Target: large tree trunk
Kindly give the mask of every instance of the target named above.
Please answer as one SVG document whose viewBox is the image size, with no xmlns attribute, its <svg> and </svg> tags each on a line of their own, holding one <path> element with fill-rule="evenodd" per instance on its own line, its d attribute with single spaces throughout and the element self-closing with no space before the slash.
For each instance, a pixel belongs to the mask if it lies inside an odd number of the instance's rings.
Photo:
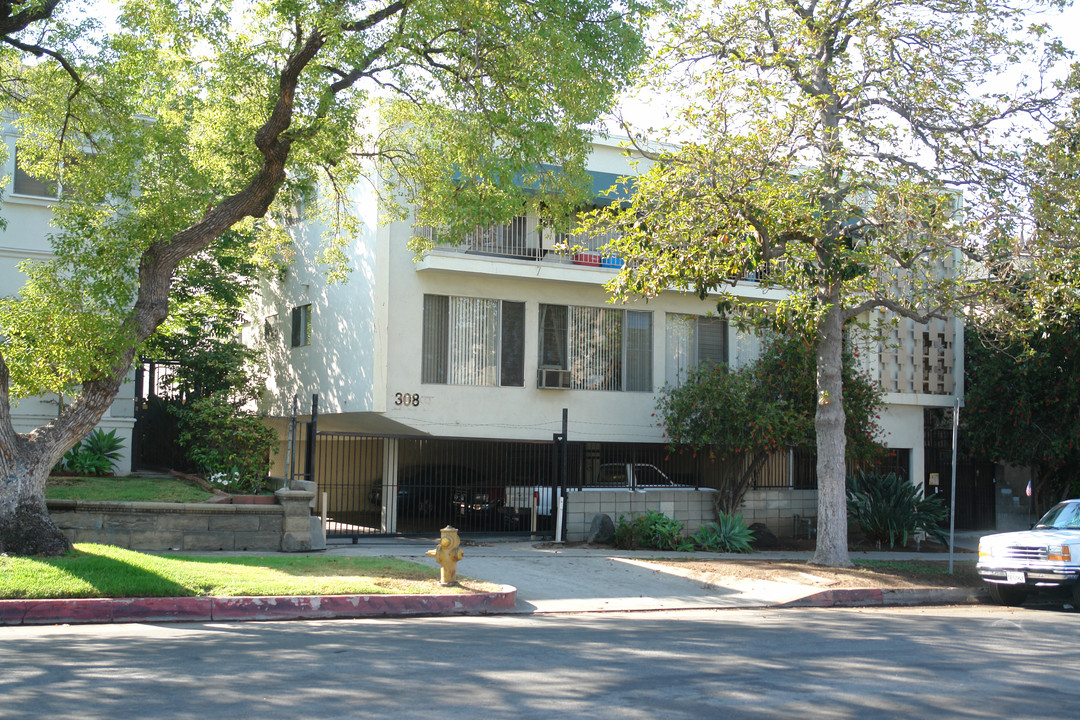
<svg viewBox="0 0 1080 720">
<path fill-rule="evenodd" d="M 4 436 L 0 446 L 0 553 L 23 555 L 58 555 L 69 549 L 71 544 L 49 517 L 44 498 L 45 483 L 53 463 L 26 443 L 12 431 L 10 423 L 4 412 L 4 417 L 0 417 L 0 436 Z"/>
<path fill-rule="evenodd" d="M 815 417 L 818 487 L 818 523 L 817 546 L 811 564 L 838 567 L 852 567 L 848 549 L 845 463 L 846 443 L 842 380 L 843 321 L 838 295 L 834 290 L 828 298 L 828 308 L 823 316 L 817 340 L 817 381 L 818 403 Z"/>
</svg>

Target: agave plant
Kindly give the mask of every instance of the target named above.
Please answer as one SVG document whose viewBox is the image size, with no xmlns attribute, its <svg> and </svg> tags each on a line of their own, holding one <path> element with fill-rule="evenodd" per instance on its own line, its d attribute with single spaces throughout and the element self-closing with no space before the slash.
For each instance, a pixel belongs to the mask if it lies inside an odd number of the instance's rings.
<svg viewBox="0 0 1080 720">
<path fill-rule="evenodd" d="M 713 552 L 750 552 L 752 548 L 753 533 L 747 526 L 741 514 L 730 514 L 718 513 L 716 521 L 705 524 L 691 538 L 697 547 L 703 550 Z"/>
<path fill-rule="evenodd" d="M 90 475 L 104 475 L 112 472 L 122 455 L 121 451 L 124 446 L 123 440 L 117 436 L 115 429 L 106 433 L 98 429 L 68 451 L 64 456 L 62 463 L 65 469 L 79 474 Z"/>
<path fill-rule="evenodd" d="M 847 503 L 849 519 L 857 524 L 868 539 L 886 544 L 890 547 L 905 546 L 910 535 L 921 530 L 944 544 L 948 540 L 940 526 L 947 516 L 947 509 L 937 497 L 924 497 L 921 488 L 895 473 L 861 472 L 847 479 Z"/>
</svg>

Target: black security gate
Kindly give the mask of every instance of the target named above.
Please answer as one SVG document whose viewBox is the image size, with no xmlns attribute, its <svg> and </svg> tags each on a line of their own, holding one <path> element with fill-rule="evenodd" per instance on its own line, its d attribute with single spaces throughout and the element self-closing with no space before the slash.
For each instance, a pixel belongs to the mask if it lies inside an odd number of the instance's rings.
<svg viewBox="0 0 1080 720">
<path fill-rule="evenodd" d="M 957 461 L 955 503 L 955 526 L 957 530 L 993 530 L 996 524 L 995 487 L 995 469 L 992 463 L 967 459 L 960 455 Z M 926 495 L 936 495 L 948 506 L 950 502 L 952 487 L 952 429 L 945 427 L 932 427 L 928 419 L 925 432 L 925 468 L 924 491 Z"/>
<path fill-rule="evenodd" d="M 390 534 L 433 535 L 447 525 L 473 533 L 552 533 L 553 498 L 557 496 L 552 477 L 554 443 L 544 442 L 419 437 L 319 431 L 315 435 L 314 472 L 319 494 L 319 512 L 325 517 L 328 537 L 356 539 L 360 536 Z"/>
</svg>

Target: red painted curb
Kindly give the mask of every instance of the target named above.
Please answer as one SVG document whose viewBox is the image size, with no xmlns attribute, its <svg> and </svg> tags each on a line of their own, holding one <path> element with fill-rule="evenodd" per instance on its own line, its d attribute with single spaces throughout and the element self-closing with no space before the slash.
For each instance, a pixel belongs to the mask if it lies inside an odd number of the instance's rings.
<svg viewBox="0 0 1080 720">
<path fill-rule="evenodd" d="M 503 586 L 499 592 L 453 595 L 370 595 L 241 597 L 126 598 L 98 598 L 43 600 L 0 600 L 0 625 L 118 623 L 141 622 L 191 622 L 318 619 L 425 615 L 480 614 L 512 611 L 516 605 L 516 587 Z"/>
</svg>

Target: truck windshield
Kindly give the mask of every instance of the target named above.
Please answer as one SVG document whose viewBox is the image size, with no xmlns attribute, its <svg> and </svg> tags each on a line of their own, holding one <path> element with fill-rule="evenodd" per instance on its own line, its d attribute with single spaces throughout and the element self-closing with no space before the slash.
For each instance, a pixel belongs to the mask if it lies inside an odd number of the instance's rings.
<svg viewBox="0 0 1080 720">
<path fill-rule="evenodd" d="M 1035 528 L 1080 529 L 1080 503 L 1074 502 L 1069 503 L 1060 503 L 1045 514 L 1035 526 Z"/>
</svg>

